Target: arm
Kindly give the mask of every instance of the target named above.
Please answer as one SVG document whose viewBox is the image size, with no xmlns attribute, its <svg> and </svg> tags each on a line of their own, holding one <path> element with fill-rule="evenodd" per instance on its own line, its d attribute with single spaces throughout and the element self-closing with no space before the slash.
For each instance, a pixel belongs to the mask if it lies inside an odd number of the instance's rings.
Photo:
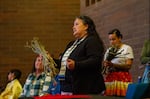
<svg viewBox="0 0 150 99">
<path fill-rule="evenodd" d="M 127 59 L 125 64 L 113 64 L 112 62 L 112 66 L 116 68 L 125 69 L 129 70 L 131 68 L 133 61 L 133 59 Z"/>
<path fill-rule="evenodd" d="M 31 79 L 32 74 L 29 74 L 27 78 L 23 87 L 23 89 L 19 97 L 23 97 L 27 96 L 28 93 L 27 93 L 30 89 L 28 91 L 29 86 L 31 82 L 30 77 Z"/>
<path fill-rule="evenodd" d="M 129 70 L 131 68 L 133 61 L 133 59 L 129 59 L 125 61 L 127 62 L 124 64 L 120 64 L 112 63 L 111 61 L 107 61 L 107 60 L 103 62 L 104 67 L 105 66 L 114 67 L 120 69 L 125 69 Z"/>
<path fill-rule="evenodd" d="M 52 80 L 50 76 L 48 75 L 46 75 L 43 86 L 42 91 L 40 94 L 40 96 L 41 96 L 48 93 L 48 90 L 52 82 Z"/>
<path fill-rule="evenodd" d="M 19 96 L 22 91 L 22 87 L 18 80 L 16 80 L 13 85 L 12 90 L 12 95 L 10 99 L 18 99 Z"/>
<path fill-rule="evenodd" d="M 0 99 L 4 99 L 2 98 L 7 99 L 5 98 L 10 99 L 18 99 L 19 96 L 22 90 L 22 87 L 17 81 L 16 79 L 15 81 L 8 83 L 7 86 L 3 92 L 1 93 L 0 98 Z"/>
<path fill-rule="evenodd" d="M 75 69 L 81 69 L 79 70 L 86 69 L 91 69 L 89 70 L 94 69 L 99 69 L 101 65 L 101 63 L 103 56 L 103 45 L 101 45 L 97 39 L 93 37 L 87 37 L 89 38 L 85 39 L 87 41 L 83 41 L 84 45 L 83 43 L 82 46 L 83 44 L 82 49 L 80 49 L 82 48 L 78 49 L 83 51 L 79 52 L 81 55 L 78 56 L 80 57 L 76 60 L 75 61 Z M 85 54 L 82 55 L 82 53 L 83 53 Z"/>
<path fill-rule="evenodd" d="M 150 61 L 150 40 L 149 41 L 145 41 L 144 44 L 144 45 L 142 49 L 141 58 L 140 59 L 142 64 L 145 64 Z"/>
<path fill-rule="evenodd" d="M 6 87 L 2 93 L 0 95 L 0 99 L 3 99 L 5 97 L 10 97 L 8 95 L 10 92 L 11 91 L 7 89 L 11 89 L 9 87 L 9 82 L 6 86 Z"/>
<path fill-rule="evenodd" d="M 134 59 L 133 51 L 131 47 L 127 45 L 126 45 L 122 48 L 123 52 L 120 54 L 119 55 L 121 56 L 116 56 L 119 58 L 114 58 L 114 60 L 110 61 L 106 61 L 102 62 L 104 63 L 104 66 L 108 66 L 117 68 L 118 69 L 128 69 L 126 70 L 130 69 L 133 63 L 133 57 Z"/>
</svg>

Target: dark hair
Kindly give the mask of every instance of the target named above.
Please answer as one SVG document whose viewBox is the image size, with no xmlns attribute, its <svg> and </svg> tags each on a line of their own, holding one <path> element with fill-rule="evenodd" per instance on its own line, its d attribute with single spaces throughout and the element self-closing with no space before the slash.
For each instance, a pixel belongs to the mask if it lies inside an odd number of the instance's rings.
<svg viewBox="0 0 150 99">
<path fill-rule="evenodd" d="M 11 69 L 9 73 L 14 73 L 15 77 L 14 79 L 20 79 L 22 74 L 22 72 L 18 69 L 12 69 L 12 71 Z"/>
<path fill-rule="evenodd" d="M 81 19 L 84 25 L 88 25 L 88 27 L 87 31 L 88 35 L 92 35 L 96 36 L 96 39 L 97 37 L 99 41 L 102 46 L 102 52 L 104 52 L 104 45 L 102 40 L 98 34 L 96 30 L 96 27 L 93 21 L 90 17 L 83 15 L 77 17 L 75 18 Z"/>
<path fill-rule="evenodd" d="M 82 20 L 84 25 L 88 24 L 86 25 L 88 25 L 87 33 L 90 35 L 96 34 L 95 35 L 97 34 L 96 27 L 93 21 L 90 17 L 86 16 L 78 16 L 77 18 L 81 19 Z"/>
<path fill-rule="evenodd" d="M 111 30 L 108 34 L 116 34 L 117 37 L 122 39 L 123 37 L 123 36 L 119 30 L 120 29 L 115 29 Z"/>
</svg>

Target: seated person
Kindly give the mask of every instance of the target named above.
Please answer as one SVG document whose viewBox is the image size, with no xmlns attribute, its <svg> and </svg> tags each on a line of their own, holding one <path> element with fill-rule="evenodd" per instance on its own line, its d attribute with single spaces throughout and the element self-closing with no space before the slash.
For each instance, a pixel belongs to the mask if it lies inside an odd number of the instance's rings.
<svg viewBox="0 0 150 99">
<path fill-rule="evenodd" d="M 13 69 L 9 71 L 11 72 L 8 73 L 8 83 L 5 89 L 0 95 L 0 99 L 18 99 L 18 98 L 22 91 L 22 86 L 19 81 L 19 80 L 21 76 L 21 71 L 17 69 Z"/>
<path fill-rule="evenodd" d="M 40 54 L 39 56 L 37 56 L 33 66 L 33 70 L 32 71 L 28 76 L 24 85 L 23 90 L 20 96 L 20 98 L 27 97 L 41 96 L 45 94 L 47 94 L 47 92 L 51 83 L 52 83 L 51 80 L 52 82 L 50 75 L 48 75 L 44 72 L 44 68 L 43 61 L 42 63 L 43 58 Z"/>
</svg>

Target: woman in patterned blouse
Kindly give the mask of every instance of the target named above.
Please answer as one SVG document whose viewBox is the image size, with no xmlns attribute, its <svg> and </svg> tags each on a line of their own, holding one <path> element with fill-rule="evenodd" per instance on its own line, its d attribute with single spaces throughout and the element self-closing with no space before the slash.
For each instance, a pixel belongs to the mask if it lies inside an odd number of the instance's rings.
<svg viewBox="0 0 150 99">
<path fill-rule="evenodd" d="M 46 92 L 47 94 L 47 91 L 51 83 L 51 77 L 44 72 L 44 67 L 42 61 L 43 57 L 42 59 L 42 56 L 37 56 L 36 60 L 35 60 L 32 72 L 29 74 L 24 85 L 23 90 L 20 97 L 27 97 L 40 96 L 45 94 Z"/>
</svg>

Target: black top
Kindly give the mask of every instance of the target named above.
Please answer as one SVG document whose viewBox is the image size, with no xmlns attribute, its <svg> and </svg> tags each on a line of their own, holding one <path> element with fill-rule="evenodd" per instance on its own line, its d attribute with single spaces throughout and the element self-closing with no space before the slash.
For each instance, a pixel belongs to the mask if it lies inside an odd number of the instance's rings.
<svg viewBox="0 0 150 99">
<path fill-rule="evenodd" d="M 85 38 L 84 41 L 79 44 L 70 55 L 69 58 L 75 60 L 75 69 L 73 70 L 66 69 L 65 80 L 65 81 L 62 86 L 62 90 L 67 91 L 73 90 L 73 94 L 100 94 L 104 89 L 105 91 L 105 86 L 102 74 L 101 75 L 101 71 L 103 56 L 103 45 L 100 44 L 98 40 L 95 36 L 89 36 Z M 67 47 L 65 51 L 74 43 L 72 42 L 70 42 Z"/>
</svg>

